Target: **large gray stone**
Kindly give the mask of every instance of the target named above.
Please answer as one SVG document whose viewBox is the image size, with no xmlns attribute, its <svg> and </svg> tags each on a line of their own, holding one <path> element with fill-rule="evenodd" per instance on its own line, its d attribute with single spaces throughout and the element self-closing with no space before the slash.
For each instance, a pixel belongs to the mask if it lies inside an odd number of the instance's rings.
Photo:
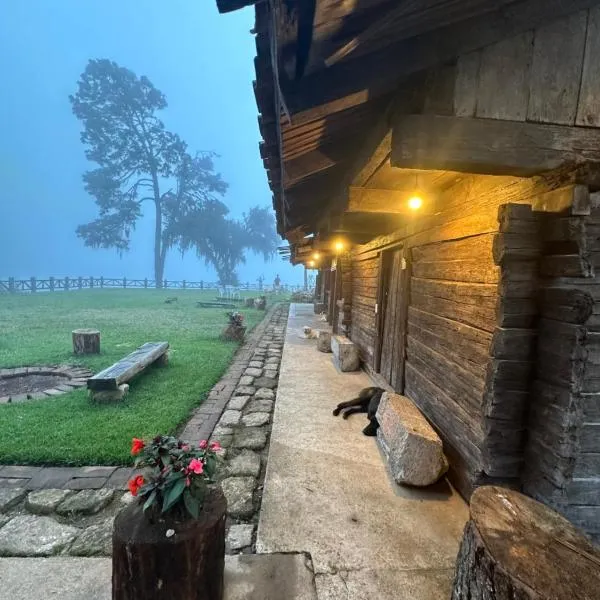
<svg viewBox="0 0 600 600">
<path fill-rule="evenodd" d="M 249 400 L 250 396 L 236 396 L 231 399 L 226 407 L 230 410 L 242 410 L 245 406 Z"/>
<path fill-rule="evenodd" d="M 32 492 L 28 494 L 25 504 L 26 509 L 30 512 L 36 514 L 49 514 L 55 511 L 56 507 L 67 498 L 75 493 L 73 490 L 49 489 L 45 489 Z"/>
<path fill-rule="evenodd" d="M 265 369 L 264 374 L 263 374 L 265 378 L 273 379 L 277 379 L 278 370 Z"/>
<path fill-rule="evenodd" d="M 343 336 L 337 335 L 331 336 L 331 351 L 332 349 L 334 363 L 340 371 L 345 372 L 358 371 L 360 366 L 360 361 L 358 347 L 349 339 Z"/>
<path fill-rule="evenodd" d="M 2 527 L 12 519 L 12 516 L 0 514 L 0 528 Z"/>
<path fill-rule="evenodd" d="M 221 482 L 222 488 L 227 500 L 227 513 L 234 518 L 246 519 L 252 516 L 254 512 L 253 503 L 253 493 L 256 482 L 253 477 L 230 477 L 225 479 Z"/>
<path fill-rule="evenodd" d="M 254 530 L 254 525 L 250 524 L 232 524 L 229 530 L 226 539 L 226 551 L 231 552 L 239 551 L 251 545 L 252 543 L 252 538 Z"/>
<path fill-rule="evenodd" d="M 253 386 L 247 386 L 241 385 L 236 388 L 234 396 L 251 396 L 255 394 L 256 388 Z"/>
<path fill-rule="evenodd" d="M 262 368 L 264 363 L 263 362 L 262 360 L 253 360 L 249 362 L 249 367 L 261 369 Z"/>
<path fill-rule="evenodd" d="M 275 398 L 275 395 L 272 389 L 266 388 L 262 388 L 258 389 L 254 397 L 258 399 L 271 399 L 271 400 Z"/>
<path fill-rule="evenodd" d="M 235 433 L 232 446 L 241 449 L 246 449 L 259 450 L 265 447 L 267 439 L 267 434 L 265 428 L 255 427 L 246 427 L 240 429 Z"/>
<path fill-rule="evenodd" d="M 45 516 L 21 515 L 14 518 L 0 529 L 0 556 L 50 556 L 58 553 L 73 541 L 80 532 L 78 528 L 56 522 L 53 518 Z"/>
<path fill-rule="evenodd" d="M 245 426 L 250 427 L 259 427 L 268 424 L 270 421 L 270 413 L 264 412 L 252 412 L 242 417 L 242 422 Z"/>
<path fill-rule="evenodd" d="M 116 491 L 112 489 L 100 489 L 98 490 L 83 490 L 74 495 L 67 498 L 56 508 L 56 512 L 61 515 L 80 514 L 95 514 L 107 506 L 113 499 Z"/>
<path fill-rule="evenodd" d="M 241 412 L 237 410 L 225 410 L 222 415 L 219 421 L 219 426 L 226 427 L 236 426 L 239 422 L 241 417 Z"/>
<path fill-rule="evenodd" d="M 87 527 L 74 542 L 69 550 L 69 554 L 76 556 L 111 556 L 112 552 L 112 542 L 113 518 L 109 518 L 97 524 Z"/>
<path fill-rule="evenodd" d="M 257 378 L 254 383 L 255 387 L 262 388 L 272 389 L 276 388 L 278 383 L 276 378 L 263 376 L 264 377 Z"/>
<path fill-rule="evenodd" d="M 259 368 L 249 367 L 244 371 L 244 375 L 249 376 L 256 377 L 260 377 L 262 374 L 262 368 Z"/>
<path fill-rule="evenodd" d="M 241 377 L 239 381 L 239 385 L 244 386 L 249 386 L 253 385 L 255 378 L 251 376 L 247 375 L 245 375 Z"/>
<path fill-rule="evenodd" d="M 378 440 L 386 456 L 392 475 L 397 483 L 420 487 L 431 485 L 440 479 L 448 469 L 448 462 L 443 452 L 442 441 L 418 409 L 407 397 L 392 393 L 386 392 L 382 397 L 376 416 L 380 426 L 377 433 Z"/>
<path fill-rule="evenodd" d="M 271 412 L 273 408 L 274 401 L 269 399 L 254 399 L 249 402 L 244 411 L 245 414 L 253 412 Z"/>
<path fill-rule="evenodd" d="M 251 476 L 257 478 L 260 472 L 261 462 L 259 454 L 250 450 L 243 450 L 240 454 L 231 459 L 228 463 L 226 469 L 227 476 Z"/>
<path fill-rule="evenodd" d="M 280 359 L 277 357 L 273 357 L 266 358 L 265 365 L 274 365 L 278 366 L 280 362 Z M 266 366 L 265 368 L 272 368 L 267 366 Z"/>
<path fill-rule="evenodd" d="M 26 496 L 27 492 L 24 488 L 18 488 L 0 488 L 0 512 L 3 512 L 7 510 L 20 503 L 22 499 Z"/>
</svg>

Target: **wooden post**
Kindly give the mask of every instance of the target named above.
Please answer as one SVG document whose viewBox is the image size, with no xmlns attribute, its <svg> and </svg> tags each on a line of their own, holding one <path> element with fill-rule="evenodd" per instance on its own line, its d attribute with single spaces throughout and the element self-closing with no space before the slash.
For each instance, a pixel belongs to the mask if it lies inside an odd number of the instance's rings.
<svg viewBox="0 0 600 600">
<path fill-rule="evenodd" d="M 167 289 L 168 285 L 168 283 L 166 279 L 165 279 L 163 283 L 164 290 L 165 289 Z"/>
<path fill-rule="evenodd" d="M 90 276 L 89 281 L 89 286 L 88 286 L 91 290 L 94 286 L 94 277 L 92 276 Z"/>
<path fill-rule="evenodd" d="M 55 289 L 55 278 L 51 276 L 49 279 L 49 287 L 50 291 L 54 291 Z"/>
<path fill-rule="evenodd" d="M 127 281 L 125 277 L 123 279 L 123 288 L 126 288 L 127 286 Z"/>
<path fill-rule="evenodd" d="M 74 353 L 78 355 L 85 354 L 100 354 L 100 331 L 93 329 L 77 329 L 72 331 L 73 349 Z"/>
<path fill-rule="evenodd" d="M 200 283 L 200 289 L 203 289 L 204 285 L 204 283 L 202 280 Z"/>
<path fill-rule="evenodd" d="M 31 292 L 35 294 L 37 286 L 36 282 L 36 278 L 31 276 L 30 281 Z"/>
<path fill-rule="evenodd" d="M 182 522 L 172 522 L 169 518 L 157 520 L 153 523 L 143 514 L 141 505 L 137 502 L 128 506 L 117 515 L 114 525 L 113 538 L 112 600 L 221 600 L 223 593 L 223 583 L 225 548 L 226 501 L 221 489 L 213 489 L 208 495 L 198 519 L 189 519 Z M 174 531 L 172 535 L 167 534 L 169 530 Z"/>
<path fill-rule="evenodd" d="M 182 285 L 182 289 L 186 289 L 186 280 L 183 280 Z"/>
<path fill-rule="evenodd" d="M 64 290 L 67 291 L 69 290 L 69 278 L 67 275 L 64 280 Z"/>
<path fill-rule="evenodd" d="M 83 281 L 81 276 L 79 276 L 78 279 L 78 289 L 81 290 L 83 286 Z"/>
<path fill-rule="evenodd" d="M 471 498 L 471 519 L 467 524 L 457 560 L 452 600 L 481 600 L 491 598 L 498 600 L 546 600 L 559 599 L 582 600 L 596 598 L 600 589 L 600 552 L 568 521 L 544 505 L 517 492 L 502 488 L 488 486 L 477 489 Z"/>
<path fill-rule="evenodd" d="M 100 278 L 100 288 L 103 288 L 104 286 L 104 279 L 102 275 Z"/>
</svg>

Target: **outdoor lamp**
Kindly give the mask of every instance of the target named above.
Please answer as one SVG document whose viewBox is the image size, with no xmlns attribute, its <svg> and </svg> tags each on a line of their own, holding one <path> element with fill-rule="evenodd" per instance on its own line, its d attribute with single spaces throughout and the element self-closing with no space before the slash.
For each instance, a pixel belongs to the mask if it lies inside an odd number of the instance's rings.
<svg viewBox="0 0 600 600">
<path fill-rule="evenodd" d="M 415 194 L 409 198 L 408 203 L 409 208 L 413 210 L 417 210 L 422 207 L 423 201 L 423 200 L 420 195 Z"/>
<path fill-rule="evenodd" d="M 340 252 L 344 249 L 344 245 L 342 241 L 337 241 L 334 246 L 336 251 L 339 252 Z"/>
</svg>

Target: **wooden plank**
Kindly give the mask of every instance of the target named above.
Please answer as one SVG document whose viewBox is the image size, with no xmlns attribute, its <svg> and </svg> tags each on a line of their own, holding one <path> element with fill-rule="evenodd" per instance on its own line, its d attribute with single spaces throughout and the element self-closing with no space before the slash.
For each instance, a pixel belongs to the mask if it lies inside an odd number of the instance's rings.
<svg viewBox="0 0 600 600">
<path fill-rule="evenodd" d="M 483 260 L 477 259 L 431 262 L 422 261 L 415 263 L 413 271 L 415 276 L 421 278 L 468 282 L 489 284 L 498 282 L 500 271 L 498 267 Z"/>
<path fill-rule="evenodd" d="M 594 269 L 592 264 L 585 257 L 577 254 L 571 255 L 550 255 L 542 257 L 540 265 L 540 273 L 546 277 L 582 277 L 589 278 L 594 277 Z"/>
<path fill-rule="evenodd" d="M 351 186 L 348 191 L 348 204 L 346 210 L 349 213 L 382 213 L 391 215 L 395 214 L 402 215 L 413 215 L 417 214 L 415 210 L 410 208 L 408 204 L 409 199 L 415 195 L 414 190 L 409 190 L 405 191 L 367 188 L 363 188 Z M 423 194 L 423 200 L 424 202 L 422 207 L 417 210 L 419 215 L 431 213 L 436 199 L 434 195 L 430 194 Z"/>
<path fill-rule="evenodd" d="M 376 146 L 371 156 L 356 174 L 352 182 L 354 186 L 365 186 L 374 173 L 386 162 L 389 157 L 391 150 L 391 140 L 392 136 L 391 131 L 388 131 Z"/>
<path fill-rule="evenodd" d="M 389 382 L 393 388 L 393 375 L 395 372 L 395 368 L 397 349 L 397 336 L 398 324 L 397 326 L 400 286 L 400 278 L 402 250 L 394 250 L 390 257 L 389 278 L 387 281 L 387 287 L 384 298 L 384 317 L 382 333 L 383 333 L 383 338 L 381 354 L 381 373 L 385 380 Z"/>
<path fill-rule="evenodd" d="M 573 215 L 589 215 L 591 208 L 589 187 L 586 185 L 571 185 L 541 194 L 535 198 L 532 204 L 533 210 L 539 212 L 559 213 L 566 212 Z"/>
<path fill-rule="evenodd" d="M 537 337 L 537 331 L 533 329 L 497 328 L 494 333 L 490 349 L 490 355 L 498 359 L 504 359 L 528 361 L 532 359 L 535 353 Z"/>
<path fill-rule="evenodd" d="M 393 129 L 391 163 L 395 167 L 425 169 L 441 169 L 482 174 L 528 176 L 555 169 L 567 164 L 600 161 L 600 133 L 597 129 L 568 127 L 557 125 L 500 121 L 489 119 L 476 119 L 426 115 L 399 115 L 394 122 Z"/>
<path fill-rule="evenodd" d="M 525 121 L 527 113 L 529 94 L 528 86 L 530 73 L 533 33 L 529 31 L 514 37 L 510 38 L 482 49 L 477 94 L 477 105 L 476 116 L 483 118 L 500 119 L 516 121 Z"/>
<path fill-rule="evenodd" d="M 455 86 L 454 105 L 454 115 L 461 117 L 475 117 L 477 106 L 477 94 L 481 56 L 480 50 L 460 56 L 457 62 L 457 69 Z"/>
<path fill-rule="evenodd" d="M 97 390 L 116 390 L 118 386 L 130 380 L 136 375 L 167 352 L 169 346 L 168 342 L 147 342 L 136 350 L 113 365 L 103 370 L 88 380 L 87 385 L 88 389 Z"/>
<path fill-rule="evenodd" d="M 451 240 L 420 246 L 416 246 L 412 248 L 412 256 L 415 263 L 423 261 L 433 262 L 434 261 L 467 260 L 472 259 L 475 255 L 482 260 L 492 262 L 492 246 L 494 238 L 493 234 L 483 234 L 476 236 L 472 236 L 456 240 Z"/>
<path fill-rule="evenodd" d="M 596 127 L 600 127 L 600 81 L 597 74 L 600 61 L 600 7 L 594 7 L 589 10 L 583 69 L 576 120 L 576 125 Z"/>
<path fill-rule="evenodd" d="M 553 287 L 543 289 L 541 295 L 541 315 L 546 318 L 568 323 L 583 324 L 590 318 L 593 313 L 594 305 L 594 298 L 590 293 L 582 289 L 576 289 L 564 287 Z"/>
<path fill-rule="evenodd" d="M 535 34 L 530 84 L 529 106 L 526 118 L 530 121 L 568 125 L 574 125 L 575 121 L 582 72 L 587 22 L 587 11 L 581 11 L 543 26 L 536 30 Z"/>
<path fill-rule="evenodd" d="M 259 0 L 217 0 L 217 6 L 220 13 L 225 13 L 237 10 L 247 6 L 255 5 Z"/>
<path fill-rule="evenodd" d="M 494 310 L 496 307 L 498 296 L 498 286 L 493 284 L 470 283 L 439 280 L 422 279 L 413 276 L 411 283 L 411 288 L 415 293 L 448 299 L 457 302 L 469 305 L 474 305 Z"/>
</svg>

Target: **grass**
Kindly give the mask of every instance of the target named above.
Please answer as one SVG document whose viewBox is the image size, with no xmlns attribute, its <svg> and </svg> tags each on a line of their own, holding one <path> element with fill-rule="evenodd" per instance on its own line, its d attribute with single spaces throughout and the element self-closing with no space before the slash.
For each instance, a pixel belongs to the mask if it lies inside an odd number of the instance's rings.
<svg viewBox="0 0 600 600">
<path fill-rule="evenodd" d="M 0 405 L 0 464 L 53 464 L 57 465 L 128 464 L 131 438 L 174 432 L 185 422 L 194 408 L 200 404 L 225 370 L 238 345 L 219 341 L 219 335 L 226 322 L 225 309 L 196 309 L 195 302 L 202 299 L 213 299 L 216 292 L 159 290 L 92 290 L 9 296 L 0 294 L 0 368 L 55 364 L 82 364 L 96 372 L 112 364 L 146 341 L 169 341 L 172 349 L 168 368 L 151 367 L 131 382 L 130 391 L 125 401 L 115 405 L 94 405 L 88 399 L 86 390 L 79 390 L 52 398 Z M 92 327 L 101 330 L 101 355 L 79 358 L 72 354 L 71 331 L 81 327 Z M 250 309 L 242 309 L 249 330 L 261 320 L 265 313 Z M 164 298 L 177 295 L 178 303 L 164 304 Z"/>
</svg>

